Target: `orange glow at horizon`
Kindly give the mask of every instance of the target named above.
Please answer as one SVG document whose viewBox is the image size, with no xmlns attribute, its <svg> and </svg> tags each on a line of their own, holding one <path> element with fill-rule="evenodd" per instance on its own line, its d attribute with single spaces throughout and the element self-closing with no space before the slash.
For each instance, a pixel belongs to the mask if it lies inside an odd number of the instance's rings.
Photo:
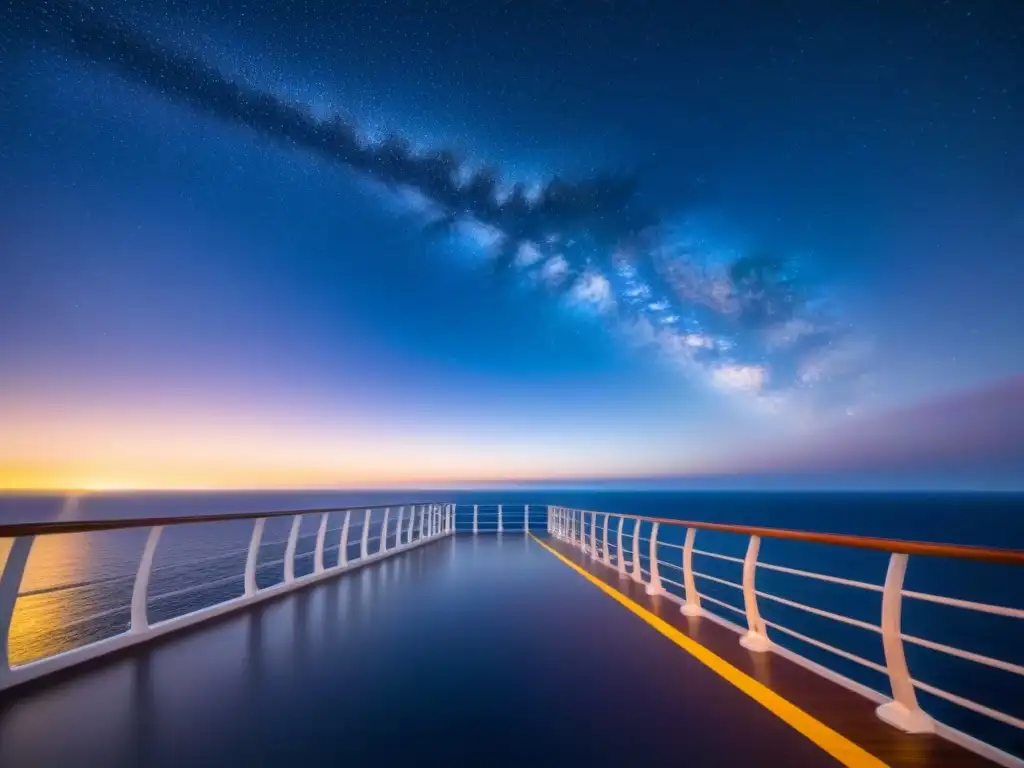
<svg viewBox="0 0 1024 768">
<path fill-rule="evenodd" d="M 99 426 L 85 425 L 16 430 L 0 437 L 0 490 L 65 491 L 264 489 L 324 489 L 428 486 L 627 476 L 651 473 L 652 461 L 657 461 L 654 443 L 630 445 L 623 451 L 624 440 L 604 444 L 588 435 L 554 429 L 526 434 L 493 434 L 486 429 L 438 431 L 391 428 L 387 431 L 332 426 L 286 425 L 201 425 L 148 423 L 140 422 Z M 679 456 L 660 447 L 662 459 Z"/>
</svg>

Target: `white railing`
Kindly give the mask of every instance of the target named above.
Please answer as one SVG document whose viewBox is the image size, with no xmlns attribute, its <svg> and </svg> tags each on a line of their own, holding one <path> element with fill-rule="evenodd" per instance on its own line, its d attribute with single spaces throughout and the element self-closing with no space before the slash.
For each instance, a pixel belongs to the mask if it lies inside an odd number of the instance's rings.
<svg viewBox="0 0 1024 768">
<path fill-rule="evenodd" d="M 533 531 L 539 533 L 544 529 L 546 507 L 535 505 L 513 504 L 459 504 L 453 506 L 454 525 L 456 533 L 485 534 L 506 533 L 516 533 L 527 534 Z"/>
<path fill-rule="evenodd" d="M 918 680 L 911 675 L 905 654 L 906 644 L 916 646 L 1024 678 L 1024 666 L 905 633 L 901 626 L 904 599 L 1015 619 L 1024 619 L 1023 609 L 906 590 L 904 580 L 910 556 L 943 556 L 1024 566 L 1024 552 L 943 545 L 670 520 L 548 506 L 547 531 L 553 536 L 580 549 L 590 559 L 617 570 L 619 574 L 645 585 L 645 592 L 679 602 L 681 612 L 690 617 L 705 616 L 738 632 L 741 645 L 755 653 L 774 651 L 879 703 L 877 714 L 883 721 L 910 733 L 936 732 L 1003 765 L 1024 765 L 1024 761 L 937 721 L 921 707 L 916 691 L 922 691 L 1024 733 L 1024 719 Z M 888 567 L 880 584 L 766 562 L 760 559 L 762 538 L 774 538 L 877 550 L 888 553 Z M 766 591 L 758 586 L 757 575 L 762 570 L 878 595 L 877 624 Z M 879 636 L 884 664 L 774 621 L 766 620 L 760 615 L 765 604 L 774 604 Z M 885 676 L 889 690 L 880 691 L 853 680 L 786 647 L 788 637 Z M 742 557 L 698 546 L 701 529 L 745 537 L 747 546 Z M 736 574 L 731 578 L 711 573 L 704 563 L 717 563 Z M 733 602 L 708 593 L 714 585 L 737 596 Z M 1024 646 L 1024 625 L 1018 625 L 1018 647 Z"/>
<path fill-rule="evenodd" d="M 7 539 L 9 544 L 0 579 L 0 690 L 172 632 L 390 556 L 454 534 L 455 509 L 452 503 L 427 503 L 398 506 L 349 509 L 324 509 L 201 517 L 189 516 L 92 522 L 64 522 L 0 526 L 0 539 Z M 65 592 L 72 594 L 99 587 L 126 589 L 131 584 L 130 605 L 116 604 L 70 620 L 60 619 L 62 631 L 73 633 L 77 627 L 127 614 L 127 621 L 111 636 L 19 664 L 12 660 L 10 641 L 17 600 Z M 39 538 L 59 534 L 80 534 L 133 529 L 149 529 L 136 572 L 22 590 L 23 577 L 34 545 Z M 164 530 L 177 525 L 203 526 L 230 521 L 252 522 L 248 546 L 161 567 L 153 568 Z M 215 569 L 217 563 L 242 566 L 241 571 L 151 595 L 151 579 L 169 571 L 201 573 Z M 196 597 L 201 593 L 216 598 L 214 603 L 162 620 L 152 621 L 152 609 L 181 598 Z M 312 551 L 299 553 L 300 533 L 301 520 L 311 518 L 319 520 Z M 266 522 L 278 518 L 291 519 L 287 539 L 264 541 Z M 260 587 L 260 576 L 281 565 L 283 574 L 281 581 Z M 260 553 L 284 543 L 284 556 L 260 562 Z M 325 563 L 325 554 L 336 552 L 332 566 Z M 298 564 L 310 568 L 308 573 L 297 575 Z M 357 546 L 358 555 L 349 556 Z"/>
</svg>

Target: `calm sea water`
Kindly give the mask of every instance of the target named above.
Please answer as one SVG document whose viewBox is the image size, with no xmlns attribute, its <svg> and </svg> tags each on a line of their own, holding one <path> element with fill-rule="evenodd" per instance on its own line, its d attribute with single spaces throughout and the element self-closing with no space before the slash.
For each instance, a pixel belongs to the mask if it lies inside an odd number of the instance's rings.
<svg viewBox="0 0 1024 768">
<path fill-rule="evenodd" d="M 1024 549 L 1024 495 L 1003 494 L 735 493 L 511 490 L 506 492 L 318 492 L 89 494 L 76 496 L 0 495 L 0 522 L 114 518 L 408 504 L 429 501 L 487 505 L 504 503 L 511 519 L 521 521 L 523 504 L 545 504 L 682 519 Z M 11 628 L 11 652 L 15 663 L 24 663 L 126 630 L 133 577 L 147 532 L 143 530 L 40 537 L 34 546 Z M 242 571 L 252 523 L 236 522 L 168 527 L 160 542 L 150 589 L 150 620 L 169 618 L 242 593 Z M 915 601 L 904 601 L 904 633 L 1024 665 L 1024 622 Z M 1024 576 L 1018 568 L 915 556 L 908 570 L 906 589 L 1024 608 Z M 1024 719 L 1024 678 L 908 644 L 908 661 L 915 678 Z M 762 543 L 761 561 L 879 584 L 884 580 L 888 556 L 882 553 L 768 540 Z M 878 625 L 879 594 L 762 570 L 757 573 L 759 590 Z M 765 618 L 878 663 L 884 663 L 879 635 L 763 599 L 760 607 Z M 1018 753 L 1024 752 L 1019 733 L 922 693 L 922 705 L 942 719 Z M 883 692 L 888 688 L 883 675 L 774 631 L 773 640 Z M 258 581 L 264 588 L 283 579 L 282 560 L 290 519 L 268 521 L 260 554 Z M 697 548 L 742 558 L 745 537 L 701 532 Z M 319 517 L 303 518 L 296 571 L 300 575 L 312 571 L 312 554 Z M 707 576 L 739 582 L 739 564 L 698 556 L 694 566 Z M 705 578 L 697 583 L 703 593 L 741 609 L 740 591 Z M 341 514 L 329 518 L 327 565 L 337 562 Z M 681 545 L 682 530 L 668 528 L 658 538 Z M 471 509 L 459 506 L 459 529 L 469 527 Z M 666 546 L 660 556 L 678 565 L 681 553 Z M 357 556 L 359 529 L 352 528 L 349 557 Z M 726 618 L 742 623 L 742 615 L 704 604 Z M 371 535 L 379 533 L 383 512 L 373 513 Z M 680 573 L 664 567 L 661 576 L 681 582 Z M 609 539 L 614 541 L 618 521 L 610 519 Z M 545 514 L 538 508 L 532 521 L 539 527 Z"/>
</svg>

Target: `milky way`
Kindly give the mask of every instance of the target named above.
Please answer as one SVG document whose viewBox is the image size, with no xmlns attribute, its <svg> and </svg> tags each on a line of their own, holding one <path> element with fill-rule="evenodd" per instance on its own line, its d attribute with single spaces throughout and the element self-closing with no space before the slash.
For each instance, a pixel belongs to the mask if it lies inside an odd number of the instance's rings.
<svg viewBox="0 0 1024 768">
<path fill-rule="evenodd" d="M 431 219 L 428 230 L 449 229 L 470 234 L 492 251 L 498 269 L 521 273 L 575 306 L 606 318 L 614 331 L 632 344 L 649 345 L 692 378 L 725 392 L 743 393 L 776 409 L 793 401 L 847 407 L 861 373 L 859 349 L 849 331 L 825 310 L 790 262 L 756 254 L 731 261 L 712 260 L 688 247 L 650 206 L 640 202 L 638 177 L 611 173 L 571 182 L 552 176 L 532 195 L 522 182 L 505 187 L 498 172 L 487 167 L 470 172 L 452 147 L 418 154 L 397 134 L 379 142 L 368 141 L 358 125 L 338 117 L 319 119 L 307 108 L 238 81 L 199 60 L 155 43 L 134 27 L 74 1 L 38 5 L 35 32 L 51 43 L 116 72 L 190 108 L 255 131 L 271 140 L 306 151 L 416 198 Z"/>
</svg>

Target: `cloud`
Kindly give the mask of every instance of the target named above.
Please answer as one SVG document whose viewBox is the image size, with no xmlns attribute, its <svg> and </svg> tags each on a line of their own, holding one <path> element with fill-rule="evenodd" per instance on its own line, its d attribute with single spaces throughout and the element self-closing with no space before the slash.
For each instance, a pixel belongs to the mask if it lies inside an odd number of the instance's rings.
<svg viewBox="0 0 1024 768">
<path fill-rule="evenodd" d="M 587 271 L 575 284 L 570 294 L 571 301 L 578 305 L 588 306 L 601 313 L 609 311 L 615 307 L 615 301 L 612 295 L 611 283 L 599 272 Z"/>
<path fill-rule="evenodd" d="M 728 391 L 737 391 L 757 393 L 761 391 L 768 379 L 768 373 L 766 367 L 755 365 L 725 364 L 714 367 L 711 372 L 713 384 L 720 389 Z"/>
<path fill-rule="evenodd" d="M 549 259 L 540 267 L 540 275 L 544 282 L 553 287 L 562 283 L 568 275 L 569 271 L 569 265 L 567 260 L 561 254 L 557 254 Z"/>
</svg>

